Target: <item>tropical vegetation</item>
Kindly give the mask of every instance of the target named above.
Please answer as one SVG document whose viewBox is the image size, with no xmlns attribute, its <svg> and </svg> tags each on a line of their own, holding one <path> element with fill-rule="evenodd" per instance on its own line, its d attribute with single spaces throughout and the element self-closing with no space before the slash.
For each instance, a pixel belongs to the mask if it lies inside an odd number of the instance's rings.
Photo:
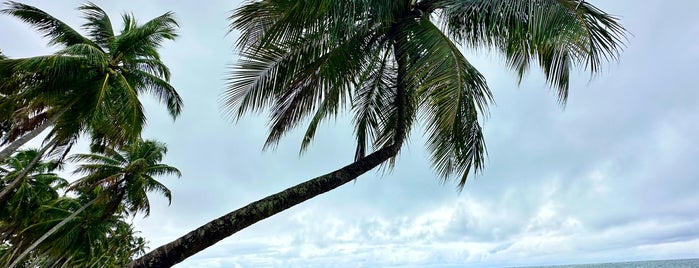
<svg viewBox="0 0 699 268">
<path fill-rule="evenodd" d="M 35 7 L 15 2 L 7 2 L 6 7 L 0 13 L 11 15 L 29 24 L 49 39 L 49 44 L 58 46 L 60 50 L 50 55 L 18 59 L 0 60 L 0 73 L 4 78 L 0 91 L 4 98 L 0 104 L 0 118 L 9 130 L 1 139 L 7 145 L 0 153 L 0 160 L 5 159 L 18 148 L 50 127 L 42 152 L 50 152 L 61 148 L 63 156 L 82 133 L 88 133 L 93 143 L 118 146 L 138 139 L 146 120 L 139 94 L 150 93 L 166 105 L 173 119 L 181 112 L 182 101 L 175 89 L 169 84 L 170 72 L 161 59 L 157 49 L 167 40 L 173 40 L 177 35 L 176 31 L 178 26 L 171 13 L 166 13 L 143 24 L 138 24 L 132 15 L 126 14 L 122 16 L 123 26 L 119 34 L 115 34 L 110 18 L 102 9 L 90 2 L 80 7 L 86 22 L 81 26 L 88 32 L 86 37 L 58 19 Z M 0 204 L 6 199 L 16 184 L 10 184 L 0 194 Z"/>
<path fill-rule="evenodd" d="M 138 140 L 119 149 L 105 148 L 96 144 L 90 154 L 74 154 L 68 160 L 80 164 L 72 173 L 85 175 L 70 184 L 53 173 L 48 173 L 58 167 L 54 162 L 41 163 L 35 166 L 30 176 L 26 177 L 8 204 L 2 207 L 0 226 L 5 247 L 0 262 L 9 267 L 20 267 L 29 265 L 79 267 L 87 266 L 112 267 L 125 266 L 135 255 L 145 253 L 145 240 L 137 235 L 127 220 L 140 212 L 149 216 L 150 204 L 147 192 L 160 192 L 170 201 L 171 194 L 168 188 L 156 180 L 157 176 L 180 175 L 179 170 L 161 162 L 167 150 L 164 144 L 150 140 Z M 37 154 L 36 150 L 21 151 L 9 158 L 3 171 L 7 174 L 2 180 L 12 179 L 12 175 L 23 168 Z M 68 192 L 61 196 L 58 191 Z"/>
<path fill-rule="evenodd" d="M 182 107 L 182 100 L 169 81 L 170 73 L 157 51 L 165 40 L 175 40 L 178 25 L 170 11 L 141 25 L 130 13 L 122 15 L 123 27 L 115 34 L 110 18 L 96 4 L 88 3 L 80 7 L 86 22 L 82 26 L 85 36 L 53 16 L 35 7 L 15 2 L 7 2 L 0 13 L 11 15 L 27 23 L 49 39 L 49 44 L 58 47 L 58 51 L 50 55 L 16 59 L 0 54 L 0 118 L 2 129 L 0 140 L 5 146 L 0 153 L 0 263 L 6 267 L 123 267 L 136 256 L 145 252 L 146 242 L 128 221 L 140 213 L 147 217 L 150 211 L 149 192 L 159 192 L 170 200 L 170 190 L 155 178 L 170 175 L 180 176 L 179 170 L 161 162 L 167 150 L 164 143 L 141 139 L 141 133 L 146 120 L 139 95 L 149 93 L 164 103 L 173 119 L 178 116 Z M 93 143 L 90 154 L 77 154 L 67 157 L 72 146 L 83 134 Z M 81 163 L 72 174 L 83 176 L 70 183 L 57 174 L 66 161 Z M 21 146 L 49 130 L 40 149 L 20 150 Z"/>
<path fill-rule="evenodd" d="M 241 32 L 236 48 L 241 56 L 230 76 L 222 99 L 230 117 L 238 119 L 249 113 L 269 111 L 269 133 L 264 146 L 274 146 L 290 131 L 306 123 L 301 152 L 309 147 L 321 122 L 348 110 L 352 115 L 356 143 L 355 162 L 244 206 L 206 224 L 169 243 L 145 253 L 145 243 L 125 220 L 139 213 L 150 214 L 147 192 L 156 191 L 171 199 L 171 192 L 154 177 L 180 174 L 176 168 L 162 164 L 165 144 L 139 139 L 145 120 L 138 94 L 149 91 L 165 104 L 173 118 L 181 112 L 182 100 L 168 81 L 170 74 L 157 52 L 163 41 L 175 39 L 177 24 L 170 12 L 140 25 L 131 15 L 124 15 L 122 32 L 115 34 L 107 14 L 91 2 L 78 8 L 84 13 L 86 37 L 41 9 L 10 1 L 1 12 L 28 22 L 60 50 L 50 55 L 22 59 L 0 58 L 0 113 L 3 149 L 0 153 L 3 162 L 1 203 L 2 263 L 12 266 L 100 266 L 169 267 L 255 223 L 340 186 L 381 165 L 391 166 L 414 130 L 422 124 L 432 165 L 443 182 L 454 180 L 461 189 L 470 175 L 483 169 L 486 149 L 481 123 L 494 99 L 485 77 L 464 57 L 463 50 L 492 51 L 503 55 L 507 67 L 521 78 L 535 66 L 539 66 L 562 104 L 567 101 L 571 71 L 576 67 L 595 74 L 604 62 L 618 57 L 627 34 L 617 18 L 582 0 L 381 0 L 317 1 L 261 0 L 246 3 L 230 15 L 231 31 Z M 83 163 L 73 172 L 83 176 L 70 185 L 54 173 L 66 160 Z M 65 157 L 71 145 L 84 133 L 93 145 L 91 153 Z M 46 129 L 50 129 L 41 149 L 35 150 L 17 149 Z"/>
</svg>

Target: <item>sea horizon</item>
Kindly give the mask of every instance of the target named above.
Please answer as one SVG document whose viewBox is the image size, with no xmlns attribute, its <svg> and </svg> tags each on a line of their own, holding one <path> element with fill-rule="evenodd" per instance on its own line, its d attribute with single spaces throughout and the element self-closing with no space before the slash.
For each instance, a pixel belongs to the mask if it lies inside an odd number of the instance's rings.
<svg viewBox="0 0 699 268">
<path fill-rule="evenodd" d="M 686 259 L 676 259 L 656 260 L 652 260 L 612 262 L 588 263 L 568 264 L 546 265 L 520 266 L 511 266 L 514 268 L 587 268 L 592 267 L 615 268 L 691 268 L 695 268 L 699 267 L 699 258 L 690 258 Z"/>
</svg>

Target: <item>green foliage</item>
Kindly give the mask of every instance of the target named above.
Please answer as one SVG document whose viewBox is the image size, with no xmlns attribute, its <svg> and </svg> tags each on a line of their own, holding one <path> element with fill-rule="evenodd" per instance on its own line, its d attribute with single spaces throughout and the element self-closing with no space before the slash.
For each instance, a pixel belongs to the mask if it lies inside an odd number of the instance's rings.
<svg viewBox="0 0 699 268">
<path fill-rule="evenodd" d="M 181 113 L 182 101 L 175 89 L 169 84 L 170 70 L 161 60 L 158 50 L 165 41 L 176 39 L 178 25 L 171 11 L 140 25 L 130 13 L 122 16 L 124 25 L 116 35 L 107 13 L 90 2 L 79 8 L 86 22 L 82 25 L 83 35 L 58 19 L 35 7 L 10 1 L 0 12 L 22 20 L 44 35 L 58 50 L 54 54 L 27 58 L 11 59 L 0 53 L 0 117 L 3 143 L 7 144 L 46 124 L 53 125 L 47 139 L 63 148 L 63 154 L 82 133 L 88 133 L 95 145 L 92 154 L 79 154 L 69 158 L 82 163 L 73 173 L 85 175 L 70 185 L 54 172 L 63 165 L 36 150 L 18 151 L 0 163 L 0 190 L 9 190 L 8 201 L 0 205 L 0 266 L 15 265 L 22 267 L 122 267 L 146 250 L 146 242 L 127 221 L 137 212 L 149 213 L 151 207 L 146 193 L 156 191 L 171 199 L 171 192 L 153 177 L 164 175 L 180 175 L 178 170 L 161 162 L 167 150 L 163 143 L 140 140 L 140 134 L 146 120 L 139 97 L 148 92 L 164 104 L 174 119 Z M 19 181 L 16 188 L 7 186 Z M 40 160 L 34 165 L 30 164 L 34 159 Z"/>
<path fill-rule="evenodd" d="M 405 1 L 328 0 L 316 1 L 263 0 L 251 2 L 236 10 L 231 17 L 231 30 L 240 32 L 241 36 L 237 44 L 241 57 L 230 78 L 228 89 L 224 95 L 224 106 L 235 119 L 247 113 L 270 109 L 270 130 L 266 146 L 275 145 L 284 134 L 304 122 L 309 124 L 301 145 L 302 152 L 313 139 L 318 125 L 326 118 L 336 116 L 340 111 L 349 110 L 353 113 L 357 144 L 356 159 L 363 157 L 372 145 L 374 150 L 392 144 L 403 144 L 414 122 L 419 119 L 426 127 L 427 145 L 435 169 L 445 181 L 457 174 L 459 187 L 463 187 L 470 172 L 482 170 L 486 151 L 480 122 L 493 99 L 485 79 L 460 51 L 458 44 L 473 48 L 484 48 L 499 51 L 505 56 L 508 65 L 522 77 L 534 62 L 542 68 L 551 86 L 558 91 L 558 98 L 563 104 L 568 96 L 570 69 L 576 66 L 586 67 L 591 73 L 598 72 L 601 61 L 615 58 L 623 46 L 625 31 L 616 18 L 583 1 L 571 0 L 430 0 Z"/>
<path fill-rule="evenodd" d="M 20 184 L 11 194 L 11 198 L 4 204 L 0 208 L 0 217 L 2 220 L 0 224 L 0 232 L 4 234 L 16 233 L 30 225 L 30 223 L 36 220 L 35 213 L 44 205 L 59 197 L 59 190 L 67 186 L 67 181 L 55 174 L 54 171 L 60 168 L 60 164 L 52 161 L 39 161 L 25 177 Z M 0 165 L 0 189 L 4 188 L 21 173 L 38 154 L 37 150 L 26 150 L 19 152 Z"/>
<path fill-rule="evenodd" d="M 27 267 L 122 267 L 138 254 L 142 254 L 145 248 L 146 241 L 138 235 L 127 221 L 128 215 L 118 214 L 100 217 L 94 215 L 101 215 L 102 206 L 91 206 L 71 221 L 33 250 L 29 258 L 24 259 Z M 55 225 L 78 210 L 82 206 L 88 205 L 84 196 L 79 196 L 76 198 L 62 197 L 47 204 L 38 212 L 38 219 L 21 233 L 23 240 L 15 243 L 13 249 L 19 252 L 26 249 L 30 242 L 34 241 L 48 231 Z"/>
<path fill-rule="evenodd" d="M 171 193 L 163 184 L 155 180 L 155 176 L 174 175 L 179 176 L 180 172 L 174 167 L 161 163 L 167 150 L 165 144 L 150 140 L 138 140 L 119 149 L 97 145 L 93 146 L 93 153 L 72 155 L 69 159 L 81 163 L 72 173 L 85 175 L 69 185 L 65 180 L 50 172 L 61 166 L 54 162 L 39 162 L 12 195 L 9 202 L 0 207 L 0 236 L 3 247 L 0 253 L 0 264 L 7 265 L 16 261 L 24 250 L 30 253 L 19 266 L 34 267 L 60 266 L 69 267 L 123 267 L 135 256 L 144 253 L 146 243 L 126 221 L 138 212 L 150 214 L 150 204 L 147 193 L 155 191 L 161 193 L 170 201 Z M 20 151 L 0 166 L 2 177 L 0 186 L 4 186 L 9 181 L 37 156 L 37 150 Z M 39 241 L 36 247 L 31 246 L 35 241 Z"/>
<path fill-rule="evenodd" d="M 158 176 L 174 175 L 179 177 L 181 173 L 177 168 L 161 163 L 163 157 L 167 151 L 165 144 L 150 140 L 139 140 L 118 150 L 109 147 L 99 146 L 93 146 L 93 154 L 78 154 L 71 156 L 68 160 L 81 163 L 73 173 L 85 175 L 72 184 L 70 189 L 82 192 L 94 192 L 99 203 L 106 205 L 104 213 L 108 215 L 115 213 L 119 207 L 123 206 L 124 212 L 134 214 L 142 211 L 147 217 L 150 212 L 150 204 L 147 193 L 153 191 L 163 194 L 171 202 L 171 191 L 153 177 Z"/>
<path fill-rule="evenodd" d="M 145 123 L 145 115 L 139 99 L 139 94 L 150 93 L 166 105 L 173 119 L 181 113 L 182 99 L 169 83 L 170 71 L 161 60 L 158 50 L 164 41 L 176 39 L 178 25 L 170 11 L 143 24 L 138 24 L 130 14 L 123 15 L 124 26 L 118 34 L 114 33 L 110 19 L 104 11 L 90 2 L 78 8 L 83 12 L 85 22 L 81 27 L 87 32 L 87 36 L 82 35 L 62 21 L 35 7 L 15 2 L 7 2 L 5 7 L 0 13 L 11 15 L 31 25 L 54 45 L 60 49 L 53 54 L 28 58 L 0 60 L 0 74 L 10 74 L 10 77 L 0 76 L 6 86 L 0 86 L 6 99 L 0 105 L 0 119 L 10 123 L 12 118 L 18 118 L 17 111 L 26 109 L 25 118 L 37 118 L 31 122 L 20 125 L 11 123 L 16 134 L 4 137 L 6 142 L 10 141 L 45 122 L 49 115 L 57 115 L 50 136 L 62 144 L 74 141 L 83 132 L 89 133 L 94 141 L 105 144 L 120 145 L 138 138 Z"/>
</svg>

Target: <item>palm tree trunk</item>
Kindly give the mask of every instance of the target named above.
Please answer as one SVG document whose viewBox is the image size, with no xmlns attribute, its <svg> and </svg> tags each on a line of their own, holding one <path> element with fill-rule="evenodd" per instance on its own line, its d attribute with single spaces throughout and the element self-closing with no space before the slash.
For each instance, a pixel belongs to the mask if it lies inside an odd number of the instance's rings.
<svg viewBox="0 0 699 268">
<path fill-rule="evenodd" d="M 128 267 L 132 268 L 139 267 L 170 267 L 197 253 L 227 237 L 253 224 L 301 203 L 314 197 L 334 189 L 355 179 L 359 176 L 372 169 L 389 159 L 397 155 L 401 144 L 394 144 L 383 148 L 353 163 L 335 171 L 307 181 L 247 205 L 210 222 L 167 244 L 157 248 L 130 263 Z"/>
<path fill-rule="evenodd" d="M 31 171 L 46 152 L 47 150 L 55 145 L 55 140 L 52 140 L 42 148 L 35 157 L 13 181 L 4 188 L 0 194 L 0 207 L 4 206 L 7 201 L 11 195 L 11 193 L 15 188 L 19 186 L 21 182 Z"/>
<path fill-rule="evenodd" d="M 67 105 L 61 108 L 51 117 L 42 124 L 16 140 L 12 142 L 5 148 L 0 152 L 0 162 L 2 162 L 13 154 L 20 147 L 37 136 L 50 126 L 54 125 L 61 115 L 70 109 L 71 106 L 77 103 L 78 99 L 76 98 Z"/>
<path fill-rule="evenodd" d="M 21 253 L 8 268 L 13 268 L 22 261 L 23 258 L 25 257 L 40 244 L 50 236 L 55 233 L 66 224 L 74 219 L 79 214 L 95 202 L 96 199 L 89 202 L 81 207 L 76 211 L 64 219 L 45 233 L 37 240 Z"/>
<path fill-rule="evenodd" d="M 394 43 L 394 52 L 398 60 L 397 93 L 393 104 L 397 106 L 396 115 L 396 127 L 392 145 L 385 147 L 342 168 L 327 174 L 312 179 L 252 203 L 207 223 L 179 238 L 165 245 L 159 247 L 128 264 L 128 268 L 155 267 L 170 267 L 249 226 L 319 195 L 332 190 L 349 182 L 397 155 L 406 136 L 406 117 L 408 102 L 408 95 L 405 82 L 406 59 L 399 49 L 401 44 Z"/>
<path fill-rule="evenodd" d="M 43 123 L 29 132 L 17 139 L 13 141 L 6 147 L 0 152 L 0 162 L 1 162 L 10 157 L 20 147 L 36 137 L 55 122 L 55 120 L 48 120 Z M 50 119 L 57 119 L 57 116 L 55 116 Z"/>
</svg>

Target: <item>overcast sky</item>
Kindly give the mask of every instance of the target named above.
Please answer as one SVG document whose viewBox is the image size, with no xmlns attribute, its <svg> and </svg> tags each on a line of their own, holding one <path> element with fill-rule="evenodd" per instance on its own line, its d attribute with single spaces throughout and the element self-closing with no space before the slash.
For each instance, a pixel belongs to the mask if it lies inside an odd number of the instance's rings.
<svg viewBox="0 0 699 268">
<path fill-rule="evenodd" d="M 235 267 L 294 266 L 309 267 L 446 266 L 511 266 L 699 257 L 699 140 L 699 99 L 697 65 L 699 61 L 699 2 L 691 0 L 667 1 L 591 1 L 607 12 L 618 15 L 632 35 L 619 61 L 606 64 L 603 72 L 592 80 L 582 71 L 573 76 L 568 106 L 561 107 L 538 69 L 533 69 L 520 85 L 498 55 L 467 53 L 469 59 L 486 77 L 497 101 L 484 125 L 489 155 L 485 172 L 469 180 L 460 194 L 453 182 L 441 184 L 429 165 L 420 128 L 415 131 L 400 156 L 391 173 L 370 172 L 359 179 L 241 231 L 183 262 L 176 267 Z M 132 12 L 142 23 L 167 11 L 174 11 L 181 25 L 180 39 L 165 44 L 161 56 L 172 71 L 172 83 L 186 102 L 182 115 L 173 123 L 162 106 L 146 95 L 143 99 L 148 111 L 148 126 L 143 136 L 166 142 L 170 148 L 165 162 L 182 170 L 183 178 L 160 178 L 173 192 L 173 203 L 168 207 L 164 197 L 152 196 L 152 216 L 133 220 L 154 249 L 207 222 L 241 206 L 352 162 L 354 149 L 350 117 L 345 116 L 325 124 L 307 153 L 299 157 L 300 131 L 286 137 L 275 151 L 261 151 L 266 135 L 266 115 L 250 115 L 235 124 L 226 119 L 218 103 L 235 56 L 233 46 L 238 34 L 227 34 L 230 12 L 242 4 L 238 1 L 161 1 L 94 1 L 108 12 L 116 24 L 122 12 Z M 41 35 L 5 14 L 0 17 L 0 50 L 10 57 L 29 57 L 53 52 Z M 82 1 L 28 1 L 77 28 L 82 22 L 76 9 Z"/>
</svg>

